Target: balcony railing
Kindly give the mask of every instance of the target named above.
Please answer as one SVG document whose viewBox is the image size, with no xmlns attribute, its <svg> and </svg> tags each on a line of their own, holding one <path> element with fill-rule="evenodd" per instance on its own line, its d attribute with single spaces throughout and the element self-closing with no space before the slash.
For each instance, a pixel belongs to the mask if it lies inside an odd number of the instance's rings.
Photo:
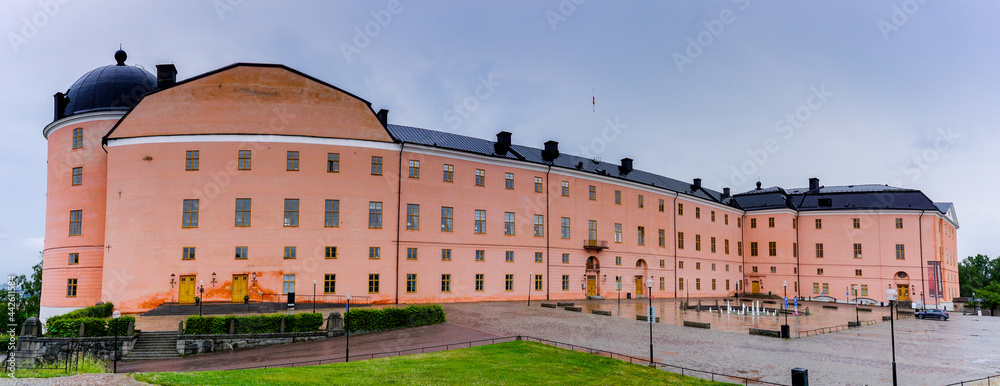
<svg viewBox="0 0 1000 386">
<path fill-rule="evenodd" d="M 592 250 L 599 251 L 608 248 L 608 242 L 605 240 L 584 240 L 584 249 L 588 250 Z"/>
</svg>

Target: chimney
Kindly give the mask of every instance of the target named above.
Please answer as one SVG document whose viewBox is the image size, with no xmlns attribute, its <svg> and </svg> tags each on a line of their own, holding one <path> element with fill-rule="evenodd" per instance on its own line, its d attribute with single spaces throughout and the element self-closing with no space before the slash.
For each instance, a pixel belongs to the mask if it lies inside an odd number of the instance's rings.
<svg viewBox="0 0 1000 386">
<path fill-rule="evenodd" d="M 810 178 L 809 181 L 809 191 L 814 191 L 818 189 L 820 187 L 818 178 Z"/>
<path fill-rule="evenodd" d="M 168 88 L 172 86 L 176 83 L 176 78 L 177 72 L 176 67 L 172 64 L 156 64 L 157 76 L 157 89 L 163 89 Z"/>
<path fill-rule="evenodd" d="M 502 131 L 496 134 L 497 140 L 494 145 L 495 155 L 505 156 L 510 149 L 511 145 L 511 137 L 512 133 L 506 131 Z"/>
<path fill-rule="evenodd" d="M 560 154 L 558 148 L 558 142 L 550 140 L 544 143 L 544 149 L 542 153 L 542 156 L 545 161 L 551 162 L 558 158 Z"/>
<path fill-rule="evenodd" d="M 383 127 L 387 128 L 388 122 L 388 115 L 389 111 L 386 109 L 380 109 L 376 115 L 380 123 Z"/>
<path fill-rule="evenodd" d="M 64 116 L 65 109 L 68 103 L 68 98 L 62 92 L 57 92 L 54 96 L 54 120 L 60 119 Z"/>
<path fill-rule="evenodd" d="M 619 170 L 622 175 L 628 175 L 633 169 L 633 159 L 629 158 L 622 158 L 621 161 L 621 165 L 619 166 Z"/>
<path fill-rule="evenodd" d="M 701 178 L 694 178 L 691 187 L 692 192 L 699 191 L 697 190 L 701 189 L 701 182 L 702 182 Z"/>
<path fill-rule="evenodd" d="M 731 196 L 731 191 L 729 187 L 724 187 L 723 190 L 722 198 L 727 198 Z"/>
</svg>

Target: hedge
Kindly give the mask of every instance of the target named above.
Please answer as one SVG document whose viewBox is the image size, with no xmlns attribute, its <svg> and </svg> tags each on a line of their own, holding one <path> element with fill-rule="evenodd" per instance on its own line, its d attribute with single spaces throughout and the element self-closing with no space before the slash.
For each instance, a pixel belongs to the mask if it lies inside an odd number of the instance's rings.
<svg viewBox="0 0 1000 386">
<path fill-rule="evenodd" d="M 442 323 L 446 320 L 444 310 L 440 305 L 433 304 L 431 305 L 412 305 L 405 308 L 359 309 L 349 311 L 345 317 L 345 328 L 349 331 L 376 331 L 397 328 L 414 327 Z"/>
<path fill-rule="evenodd" d="M 75 310 L 65 314 L 53 316 L 48 318 L 47 321 L 66 319 L 91 318 L 107 318 L 112 316 L 114 306 L 113 303 L 105 303 Z"/>
<path fill-rule="evenodd" d="M 285 320 L 286 332 L 311 332 L 318 331 L 324 320 L 323 315 L 319 313 L 301 313 L 299 314 L 286 314 L 239 316 L 191 316 L 186 320 L 184 334 L 190 335 L 207 334 L 228 334 L 230 322 L 235 320 L 235 334 L 280 333 L 281 320 Z"/>
<path fill-rule="evenodd" d="M 116 320 L 90 317 L 86 317 L 67 319 L 48 319 L 46 323 L 46 336 L 55 337 L 78 337 L 81 322 L 85 325 L 85 337 L 94 337 L 113 336 L 117 331 L 117 335 L 122 336 L 126 335 L 128 323 L 130 322 L 134 323 L 136 319 L 132 316 L 123 316 Z"/>
</svg>

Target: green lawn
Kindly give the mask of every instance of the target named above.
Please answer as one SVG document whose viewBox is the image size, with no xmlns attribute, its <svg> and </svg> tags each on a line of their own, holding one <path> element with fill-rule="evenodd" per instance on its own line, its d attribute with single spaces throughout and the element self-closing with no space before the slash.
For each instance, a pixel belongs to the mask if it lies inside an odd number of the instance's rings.
<svg viewBox="0 0 1000 386">
<path fill-rule="evenodd" d="M 305 367 L 176 373 L 135 373 L 135 379 L 145 382 L 164 385 L 247 385 L 380 384 L 389 383 L 408 384 L 526 384 L 549 383 L 645 385 L 655 384 L 676 385 L 715 385 L 719 383 L 684 376 L 610 358 L 567 350 L 532 342 L 517 341 L 450 351 Z"/>
</svg>

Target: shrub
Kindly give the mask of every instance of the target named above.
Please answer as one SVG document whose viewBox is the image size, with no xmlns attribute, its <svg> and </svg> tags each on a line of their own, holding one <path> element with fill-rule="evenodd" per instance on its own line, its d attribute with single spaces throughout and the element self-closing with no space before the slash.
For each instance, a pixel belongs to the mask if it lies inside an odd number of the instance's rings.
<svg viewBox="0 0 1000 386">
<path fill-rule="evenodd" d="M 351 310 L 345 316 L 345 328 L 349 331 L 377 331 L 395 328 L 414 327 L 441 323 L 445 321 L 445 313 L 441 305 L 433 304 L 431 305 L 412 305 L 405 308 L 363 309 Z"/>
<path fill-rule="evenodd" d="M 72 311 L 65 314 L 53 316 L 48 318 L 47 321 L 63 319 L 90 318 L 107 318 L 111 316 L 113 311 L 114 306 L 113 303 L 105 303 L 88 307 Z"/>
<path fill-rule="evenodd" d="M 83 323 L 85 327 L 85 332 L 84 336 L 89 337 L 94 337 L 107 336 L 107 325 L 105 320 L 100 318 L 75 318 L 71 319 L 58 319 L 54 320 L 50 319 L 46 321 L 47 336 L 58 337 L 77 337 L 79 333 L 80 324 Z"/>
<path fill-rule="evenodd" d="M 136 320 L 134 316 L 122 316 L 117 319 L 107 319 L 107 335 L 111 336 L 115 335 L 124 336 L 128 333 L 128 325 L 130 322 L 134 324 Z"/>
<path fill-rule="evenodd" d="M 235 322 L 235 334 L 280 333 L 281 321 L 285 320 L 285 332 L 308 332 L 317 331 L 324 321 L 322 314 L 318 313 L 303 313 L 301 314 L 279 314 L 267 315 L 210 317 L 196 316 L 189 317 L 186 322 L 184 334 L 192 335 L 199 334 L 228 334 L 230 322 Z"/>
</svg>

